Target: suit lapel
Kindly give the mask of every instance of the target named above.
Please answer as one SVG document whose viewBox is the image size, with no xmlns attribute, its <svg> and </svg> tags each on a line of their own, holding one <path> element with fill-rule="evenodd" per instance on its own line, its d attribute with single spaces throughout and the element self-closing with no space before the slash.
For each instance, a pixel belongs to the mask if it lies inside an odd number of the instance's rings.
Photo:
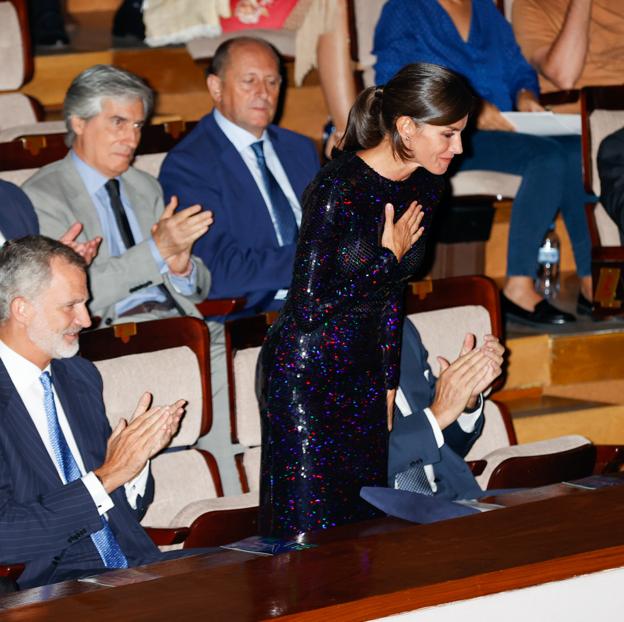
<svg viewBox="0 0 624 622">
<path fill-rule="evenodd" d="M 86 240 L 103 235 L 101 224 L 99 220 L 95 206 L 80 176 L 73 163 L 70 151 L 61 162 L 60 166 L 65 184 L 68 198 L 71 200 L 71 206 L 76 216 L 77 220 L 83 224 L 83 231 L 81 234 L 80 239 Z M 99 254 L 101 256 L 103 252 L 108 253 L 107 244 L 100 245 Z"/>
<path fill-rule="evenodd" d="M 0 360 L 0 417 L 2 421 L 2 434 L 6 436 L 16 454 L 22 456 L 27 456 L 27 460 L 38 467 L 35 470 L 49 486 L 57 486 L 60 480 L 58 473 L 29 414 L 9 376 L 4 365 Z"/>
</svg>

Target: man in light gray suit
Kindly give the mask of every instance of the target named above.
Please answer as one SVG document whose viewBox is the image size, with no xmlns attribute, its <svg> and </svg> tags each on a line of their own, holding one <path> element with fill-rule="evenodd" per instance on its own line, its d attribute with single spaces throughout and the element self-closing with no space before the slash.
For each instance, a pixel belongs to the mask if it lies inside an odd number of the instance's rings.
<svg viewBox="0 0 624 622">
<path fill-rule="evenodd" d="M 206 298 L 210 285 L 210 273 L 200 259 L 191 255 L 192 243 L 207 231 L 213 216 L 196 205 L 176 212 L 177 202 L 175 196 L 165 208 L 161 188 L 155 178 L 130 166 L 145 122 L 152 108 L 154 94 L 142 80 L 129 72 L 107 65 L 96 65 L 79 74 L 69 87 L 64 104 L 64 114 L 68 131 L 67 142 L 71 149 L 65 158 L 42 168 L 22 187 L 35 206 L 42 234 L 58 238 L 76 220 L 84 225 L 80 239 L 103 237 L 103 243 L 89 270 L 92 299 L 89 306 L 92 315 L 101 317 L 103 326 L 126 321 L 137 321 L 181 315 L 201 316 L 193 304 Z"/>
</svg>

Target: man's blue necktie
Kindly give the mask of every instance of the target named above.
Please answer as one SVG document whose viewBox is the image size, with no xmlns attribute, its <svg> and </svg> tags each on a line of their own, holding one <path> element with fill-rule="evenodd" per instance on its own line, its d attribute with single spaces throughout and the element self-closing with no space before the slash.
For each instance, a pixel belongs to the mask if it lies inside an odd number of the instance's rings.
<svg viewBox="0 0 624 622">
<path fill-rule="evenodd" d="M 263 141 L 259 141 L 250 145 L 256 156 L 258 165 L 262 174 L 266 190 L 269 196 L 273 210 L 273 214 L 282 240 L 282 245 L 292 244 L 296 242 L 298 229 L 296 221 L 290 204 L 287 198 L 279 184 L 271 172 L 266 163 L 263 147 Z"/>
<path fill-rule="evenodd" d="M 67 483 L 71 482 L 81 477 L 81 473 L 60 426 L 57 413 L 52 386 L 52 379 L 50 373 L 46 371 L 39 378 L 44 390 L 44 406 L 47 418 L 49 437 L 57 463 L 61 469 Z M 106 568 L 128 568 L 127 560 L 109 525 L 104 516 L 101 516 L 103 526 L 101 530 L 91 534 L 91 538 Z"/>
</svg>

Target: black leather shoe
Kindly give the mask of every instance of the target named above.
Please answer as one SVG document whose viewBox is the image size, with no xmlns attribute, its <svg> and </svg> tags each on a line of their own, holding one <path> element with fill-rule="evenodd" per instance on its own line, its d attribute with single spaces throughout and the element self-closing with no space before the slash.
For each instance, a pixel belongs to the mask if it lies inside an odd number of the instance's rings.
<svg viewBox="0 0 624 622">
<path fill-rule="evenodd" d="M 501 308 L 504 318 L 517 322 L 531 326 L 542 325 L 561 325 L 567 323 L 576 321 L 575 316 L 569 313 L 560 310 L 553 306 L 545 299 L 539 302 L 535 307 L 533 311 L 528 311 L 517 305 L 510 300 L 501 292 Z"/>
<path fill-rule="evenodd" d="M 577 303 L 576 311 L 578 315 L 591 316 L 593 312 L 594 307 L 593 302 L 584 297 L 583 293 L 579 293 Z"/>
</svg>

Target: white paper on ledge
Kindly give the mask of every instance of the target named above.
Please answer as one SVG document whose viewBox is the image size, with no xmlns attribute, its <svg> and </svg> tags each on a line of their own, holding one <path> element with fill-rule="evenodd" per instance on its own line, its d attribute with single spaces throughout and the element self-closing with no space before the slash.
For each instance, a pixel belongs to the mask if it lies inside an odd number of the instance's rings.
<svg viewBox="0 0 624 622">
<path fill-rule="evenodd" d="M 559 114 L 546 111 L 544 112 L 502 112 L 503 116 L 511 122 L 517 128 L 517 132 L 543 136 L 553 136 L 558 135 L 581 134 L 581 121 L 580 114 Z"/>
</svg>

